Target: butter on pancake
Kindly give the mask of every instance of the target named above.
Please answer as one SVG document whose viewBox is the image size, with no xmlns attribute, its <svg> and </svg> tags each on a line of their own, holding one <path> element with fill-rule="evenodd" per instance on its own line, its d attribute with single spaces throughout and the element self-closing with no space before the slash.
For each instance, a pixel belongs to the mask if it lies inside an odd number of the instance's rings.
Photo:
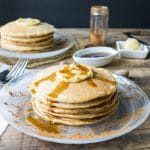
<svg viewBox="0 0 150 150">
<path fill-rule="evenodd" d="M 56 73 L 58 77 L 59 78 L 65 81 L 66 82 L 79 82 L 88 78 L 92 77 L 93 75 L 92 69 L 90 67 L 86 67 L 82 65 L 78 64 L 79 65 L 71 64 L 70 65 L 66 65 L 61 69 L 56 72 Z"/>
<path fill-rule="evenodd" d="M 25 18 L 27 19 L 23 18 L 20 18 L 16 20 L 16 23 L 20 25 L 28 26 L 32 26 L 40 24 L 40 20 L 31 18 Z"/>
<path fill-rule="evenodd" d="M 56 123 L 60 123 L 70 125 L 82 125 L 94 123 L 98 122 L 106 118 L 112 114 L 116 110 L 118 103 L 117 91 L 117 87 L 116 82 L 111 73 L 107 70 L 102 68 L 98 68 L 87 66 L 80 64 L 72 64 L 66 65 L 53 66 L 43 70 L 38 73 L 33 79 L 29 86 L 29 90 L 31 94 L 32 99 L 32 103 L 34 112 L 44 120 Z"/>
</svg>

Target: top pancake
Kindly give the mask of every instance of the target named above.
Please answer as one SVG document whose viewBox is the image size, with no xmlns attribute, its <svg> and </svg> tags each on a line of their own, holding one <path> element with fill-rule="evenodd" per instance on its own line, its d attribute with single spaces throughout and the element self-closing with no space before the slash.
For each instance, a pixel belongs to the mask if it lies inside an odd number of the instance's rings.
<svg viewBox="0 0 150 150">
<path fill-rule="evenodd" d="M 100 69 L 93 67 L 92 69 L 94 73 L 94 74 L 93 78 L 87 79 L 80 82 L 74 83 L 69 83 L 67 84 L 63 82 L 58 77 L 53 77 L 53 80 L 51 77 L 52 73 L 54 75 L 57 70 L 63 67 L 63 65 L 58 65 L 60 66 L 56 66 L 50 67 L 39 72 L 34 78 L 29 87 L 29 90 L 32 96 L 39 97 L 42 99 L 46 100 L 69 103 L 78 103 L 87 102 L 94 99 L 105 96 L 110 95 L 116 92 L 116 82 L 112 75 L 108 70 L 100 68 Z"/>
<path fill-rule="evenodd" d="M 54 27 L 51 25 L 46 23 L 40 22 L 39 24 L 31 26 L 27 26 L 18 24 L 16 21 L 11 21 L 13 22 L 10 22 L 1 27 L 0 32 L 1 32 L 1 36 L 5 36 L 17 38 L 23 38 L 40 37 L 52 34 L 54 31 Z"/>
</svg>

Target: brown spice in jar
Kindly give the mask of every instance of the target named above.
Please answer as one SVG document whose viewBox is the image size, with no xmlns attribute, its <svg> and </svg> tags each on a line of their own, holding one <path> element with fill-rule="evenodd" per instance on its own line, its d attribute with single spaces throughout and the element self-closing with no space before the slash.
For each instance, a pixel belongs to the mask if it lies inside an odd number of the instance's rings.
<svg viewBox="0 0 150 150">
<path fill-rule="evenodd" d="M 93 30 L 95 31 L 90 31 L 90 44 L 97 46 L 100 45 L 104 45 L 104 42 L 102 33 L 98 30 Z"/>
</svg>

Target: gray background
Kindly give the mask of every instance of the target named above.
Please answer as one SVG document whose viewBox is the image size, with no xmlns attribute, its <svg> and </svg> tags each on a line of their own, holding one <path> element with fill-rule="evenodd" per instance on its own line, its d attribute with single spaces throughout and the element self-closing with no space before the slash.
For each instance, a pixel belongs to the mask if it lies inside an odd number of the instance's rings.
<svg viewBox="0 0 150 150">
<path fill-rule="evenodd" d="M 0 0 L 0 24 L 3 24 L 11 20 L 13 20 L 19 17 L 33 17 L 41 19 L 43 21 L 45 21 L 55 25 L 57 27 L 88 27 L 89 25 L 89 11 L 91 6 L 94 5 L 105 5 L 109 7 L 110 9 L 110 17 L 109 26 L 115 28 L 119 27 L 132 28 L 150 28 L 150 0 Z"/>
</svg>

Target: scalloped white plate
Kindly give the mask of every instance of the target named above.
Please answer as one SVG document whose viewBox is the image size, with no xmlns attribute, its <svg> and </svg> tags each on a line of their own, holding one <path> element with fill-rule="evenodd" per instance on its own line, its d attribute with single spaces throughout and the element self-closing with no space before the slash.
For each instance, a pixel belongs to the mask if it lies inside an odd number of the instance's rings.
<svg viewBox="0 0 150 150">
<path fill-rule="evenodd" d="M 35 74 L 35 72 L 32 72 L 13 80 L 3 87 L 0 92 L 0 112 L 3 117 L 14 127 L 22 132 L 27 134 L 33 137 L 46 141 L 59 143 L 72 144 L 83 144 L 100 142 L 112 139 L 118 137 L 127 133 L 131 131 L 136 128 L 144 122 L 148 116 L 150 112 L 150 103 L 149 99 L 140 87 L 133 82 L 123 77 L 118 75 L 113 74 L 118 83 L 118 88 L 117 86 L 118 91 L 119 99 L 120 104 L 119 104 L 118 108 L 114 114 L 104 121 L 91 125 L 76 127 L 64 125 L 61 125 L 61 129 L 59 133 L 44 133 L 33 127 L 29 125 L 25 122 L 25 110 L 27 109 L 26 104 L 30 102 L 30 95 L 27 87 L 32 78 Z"/>
</svg>

